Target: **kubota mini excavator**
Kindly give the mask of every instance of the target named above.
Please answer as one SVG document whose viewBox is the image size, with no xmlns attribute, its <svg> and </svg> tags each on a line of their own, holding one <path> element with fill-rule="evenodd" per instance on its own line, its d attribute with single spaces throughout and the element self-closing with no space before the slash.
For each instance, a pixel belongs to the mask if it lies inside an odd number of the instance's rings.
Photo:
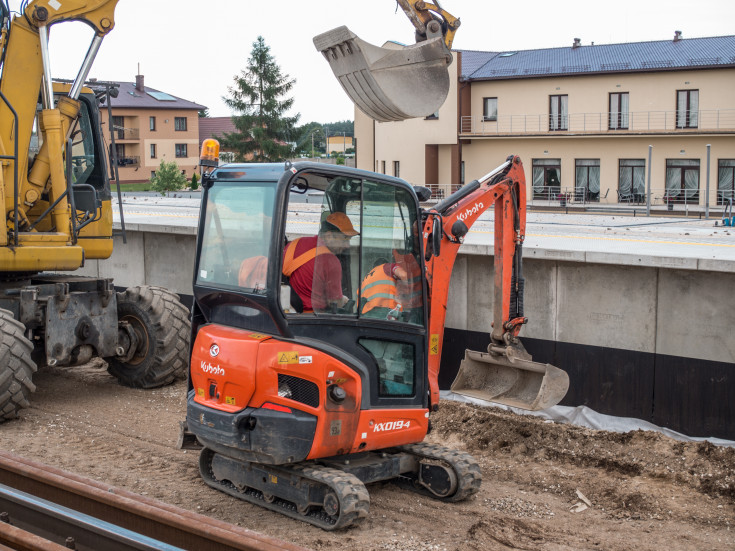
<svg viewBox="0 0 735 551">
<path fill-rule="evenodd" d="M 192 351 L 186 425 L 202 446 L 200 472 L 207 484 L 231 495 L 330 530 L 358 523 L 368 514 L 369 496 L 364 484 L 388 480 L 442 500 L 459 502 L 477 491 L 482 480 L 478 465 L 469 454 L 422 442 L 430 427 L 429 416 L 439 405 L 438 377 L 449 283 L 458 249 L 470 227 L 492 205 L 495 210 L 495 284 L 493 341 L 487 352 L 468 352 L 452 389 L 456 392 L 529 409 L 547 408 L 562 399 L 569 385 L 565 371 L 533 362 L 517 338 L 524 322 L 521 252 L 525 229 L 525 178 L 520 158 L 511 156 L 503 165 L 430 208 L 419 207 L 431 192 L 390 176 L 318 163 L 223 165 L 205 176 L 197 248 L 192 327 Z M 298 299 L 283 276 L 284 252 L 289 234 L 315 232 L 335 213 L 347 215 L 356 233 L 348 250 L 338 253 L 346 302 L 299 312 Z M 322 197 L 321 211 L 287 219 L 288 203 L 305 194 Z M 320 261 L 332 252 L 316 252 L 314 274 Z M 371 287 L 376 272 L 383 281 L 377 292 Z M 391 282 L 390 274 L 400 274 L 402 279 Z"/>
<path fill-rule="evenodd" d="M 478 491 L 481 481 L 480 467 L 470 455 L 423 441 L 430 428 L 430 415 L 439 405 L 438 377 L 450 278 L 458 250 L 471 225 L 492 205 L 495 212 L 495 281 L 493 329 L 487 352 L 467 351 L 452 391 L 531 410 L 549 407 L 562 399 L 569 384 L 565 371 L 531 361 L 517 337 L 524 322 L 521 252 L 525 235 L 526 183 L 520 159 L 511 155 L 504 164 L 428 209 L 419 206 L 431 196 L 429 190 L 383 174 L 317 163 L 228 164 L 204 174 L 193 288 L 192 344 L 186 418 L 178 445 L 185 447 L 201 444 L 200 472 L 208 486 L 331 531 L 364 521 L 369 507 L 368 483 L 389 480 L 432 497 L 454 503 Z M 377 120 L 397 120 L 434 113 L 447 97 L 451 39 L 459 23 L 436 5 L 417 0 L 398 0 L 417 29 L 418 44 L 399 55 L 364 43 L 343 27 L 315 38 L 316 47 L 325 55 L 344 88 L 358 107 Z M 307 262 L 313 262 L 312 308 L 308 309 L 286 276 Z M 289 204 L 304 195 L 323 198 L 320 211 L 287 220 Z M 313 300 L 325 291 L 324 277 L 340 273 L 343 298 L 335 302 Z M 309 233 L 318 234 L 312 257 L 295 251 L 298 243 L 288 243 L 288 235 Z M 351 246 L 331 249 L 325 232 L 338 220 Z M 203 146 L 203 166 L 216 167 L 219 145 L 207 139 Z M 423 88 L 416 77 L 429 80 Z"/>
<path fill-rule="evenodd" d="M 35 387 L 31 379 L 38 365 L 81 365 L 96 356 L 108 360 L 108 370 L 125 385 L 148 388 L 172 382 L 178 373 L 184 374 L 188 361 L 188 311 L 172 292 L 142 285 L 117 294 L 110 278 L 90 278 L 49 272 L 68 272 L 82 267 L 86 259 L 105 259 L 112 254 L 112 217 L 110 188 L 97 94 L 84 84 L 103 39 L 113 28 L 116 0 L 35 0 L 22 3 L 21 13 L 13 17 L 6 0 L 0 1 L 0 161 L 0 212 L 4 217 L 4 227 L 0 234 L 0 422 L 16 417 L 18 410 L 26 405 Z M 52 82 L 49 54 L 49 27 L 67 21 L 82 21 L 94 29 L 95 35 L 75 81 L 69 85 Z"/>
</svg>

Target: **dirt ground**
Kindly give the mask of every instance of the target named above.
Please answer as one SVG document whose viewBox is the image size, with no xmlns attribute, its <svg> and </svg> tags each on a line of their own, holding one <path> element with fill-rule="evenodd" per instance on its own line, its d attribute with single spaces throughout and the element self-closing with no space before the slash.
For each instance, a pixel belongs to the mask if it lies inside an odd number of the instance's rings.
<svg viewBox="0 0 735 551">
<path fill-rule="evenodd" d="M 470 451 L 480 463 L 484 481 L 478 494 L 464 503 L 445 504 L 384 483 L 370 486 L 370 516 L 364 526 L 330 533 L 245 503 L 206 487 L 199 477 L 196 452 L 175 449 L 179 422 L 185 415 L 185 382 L 152 391 L 135 390 L 119 386 L 100 361 L 81 368 L 44 368 L 33 378 L 38 387 L 30 408 L 22 411 L 19 419 L 0 425 L 0 446 L 5 450 L 45 463 L 313 549 L 400 550 L 660 550 L 735 550 L 735 449 L 717 447 L 707 443 L 681 443 L 655 433 L 640 431 L 622 434 L 578 428 L 493 409 L 446 402 L 433 417 L 434 429 L 428 440 Z M 592 505 L 578 513 L 570 509 L 585 507 L 579 491 Z"/>
</svg>

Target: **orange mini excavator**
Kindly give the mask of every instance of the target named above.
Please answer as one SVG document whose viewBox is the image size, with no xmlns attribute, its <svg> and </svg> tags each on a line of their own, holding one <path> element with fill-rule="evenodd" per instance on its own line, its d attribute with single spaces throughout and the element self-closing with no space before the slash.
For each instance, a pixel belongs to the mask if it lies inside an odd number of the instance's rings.
<svg viewBox="0 0 735 551">
<path fill-rule="evenodd" d="M 457 253 L 470 227 L 491 206 L 495 212 L 494 326 L 487 352 L 467 352 L 452 390 L 464 394 L 528 409 L 542 409 L 561 401 L 569 384 L 564 370 L 533 362 L 517 338 L 524 322 L 521 253 L 525 228 L 525 176 L 520 158 L 511 156 L 501 166 L 428 209 L 419 205 L 430 197 L 429 190 L 383 174 L 318 163 L 228 164 L 205 174 L 195 266 L 191 361 L 186 424 L 181 443 L 184 447 L 194 435 L 201 445 L 200 471 L 207 484 L 226 493 L 331 531 L 363 521 L 369 511 L 368 483 L 388 480 L 435 498 L 453 503 L 476 493 L 481 483 L 480 468 L 470 455 L 423 441 L 430 428 L 430 414 L 439 408 L 438 376 L 450 278 Z M 304 309 L 283 272 L 284 252 L 292 236 L 315 236 L 313 297 L 323 291 L 325 267 L 341 282 L 343 299 L 335 302 L 312 300 L 312 308 Z M 343 228 L 350 225 L 349 247 L 331 248 L 325 233 L 337 218 Z"/>
</svg>

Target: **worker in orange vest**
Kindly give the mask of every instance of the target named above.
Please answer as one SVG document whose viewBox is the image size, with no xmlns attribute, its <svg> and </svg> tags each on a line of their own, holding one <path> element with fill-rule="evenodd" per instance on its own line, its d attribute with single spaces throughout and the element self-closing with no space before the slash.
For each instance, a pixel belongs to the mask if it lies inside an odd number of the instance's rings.
<svg viewBox="0 0 735 551">
<path fill-rule="evenodd" d="M 394 250 L 395 263 L 381 263 L 370 271 L 361 284 L 361 304 L 360 313 L 365 316 L 383 319 L 407 321 L 409 311 L 421 305 L 422 299 L 422 282 L 421 271 L 415 258 L 411 255 L 402 255 Z"/>
<path fill-rule="evenodd" d="M 348 216 L 341 212 L 333 212 L 325 219 L 317 236 L 299 238 L 287 244 L 284 252 L 283 275 L 289 278 L 289 283 L 302 302 L 304 312 L 325 311 L 343 307 L 349 300 L 343 293 L 342 284 L 342 267 L 336 255 L 350 248 L 350 238 L 360 234 L 354 228 Z"/>
</svg>

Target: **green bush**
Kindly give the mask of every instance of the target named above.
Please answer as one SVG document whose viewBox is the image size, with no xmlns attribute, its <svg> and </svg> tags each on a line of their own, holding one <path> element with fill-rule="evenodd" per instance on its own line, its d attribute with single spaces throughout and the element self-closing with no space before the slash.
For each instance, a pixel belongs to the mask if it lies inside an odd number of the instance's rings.
<svg viewBox="0 0 735 551">
<path fill-rule="evenodd" d="M 167 192 L 180 190 L 187 186 L 188 182 L 185 176 L 178 167 L 175 162 L 168 162 L 162 160 L 159 167 L 154 176 L 150 181 L 153 190 L 163 195 Z"/>
<path fill-rule="evenodd" d="M 198 187 L 198 176 L 195 172 L 192 176 L 189 187 L 191 191 L 196 191 Z"/>
</svg>

